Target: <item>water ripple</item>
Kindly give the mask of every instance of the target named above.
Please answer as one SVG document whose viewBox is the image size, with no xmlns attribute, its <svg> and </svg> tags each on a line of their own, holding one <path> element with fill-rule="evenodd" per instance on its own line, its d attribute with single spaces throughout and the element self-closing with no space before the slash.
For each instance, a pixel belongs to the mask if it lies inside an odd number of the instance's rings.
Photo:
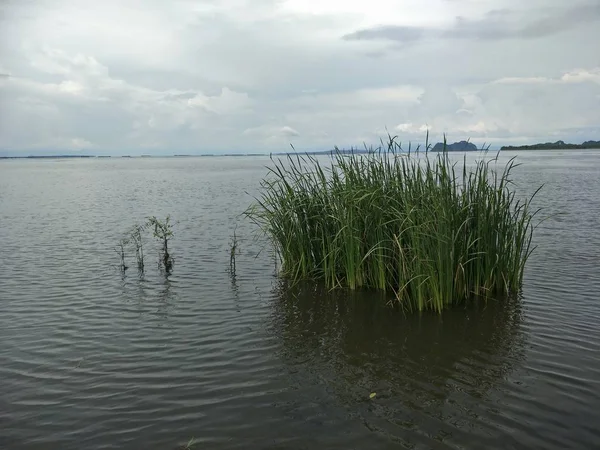
<svg viewBox="0 0 600 450">
<path fill-rule="evenodd" d="M 222 158 L 66 161 L 13 161 L 0 163 L 0 237 L 10 258 L 0 275 L 0 449 L 174 449 L 196 436 L 197 448 L 247 449 L 360 448 L 591 448 L 600 441 L 600 390 L 599 273 L 597 219 L 600 215 L 598 152 L 556 154 L 553 159 L 531 151 L 515 176 L 516 185 L 528 193 L 544 182 L 549 187 L 536 199 L 550 217 L 536 231 L 537 248 L 528 264 L 522 297 L 449 311 L 440 317 L 430 314 L 406 316 L 385 306 L 385 298 L 367 293 L 327 292 L 315 286 L 284 287 L 273 275 L 274 261 L 251 234 L 252 227 L 238 217 L 252 198 L 239 193 L 256 190 L 267 159 Z M 172 249 L 176 259 L 174 272 L 168 279 L 156 267 L 158 248 L 148 241 L 146 274 L 141 278 L 131 268 L 123 279 L 116 266 L 119 260 L 113 249 L 123 232 L 146 216 L 168 214 L 177 221 Z M 229 272 L 229 241 L 236 225 L 240 248 L 234 277 Z"/>
</svg>

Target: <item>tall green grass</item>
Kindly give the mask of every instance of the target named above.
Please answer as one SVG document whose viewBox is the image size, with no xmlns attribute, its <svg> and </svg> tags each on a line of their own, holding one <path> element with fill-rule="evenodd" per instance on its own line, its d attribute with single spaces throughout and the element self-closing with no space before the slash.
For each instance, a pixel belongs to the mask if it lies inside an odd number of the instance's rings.
<svg viewBox="0 0 600 450">
<path fill-rule="evenodd" d="M 325 166 L 310 155 L 289 155 L 283 160 L 274 160 L 269 175 L 261 182 L 261 191 L 254 204 L 245 212 L 269 237 L 282 261 L 281 274 L 294 280 L 309 279 L 323 281 L 328 287 L 371 288 L 393 291 L 399 303 L 408 310 L 433 310 L 438 312 L 469 299 L 516 292 L 521 286 L 525 264 L 532 250 L 531 244 L 533 229 L 531 203 L 532 197 L 525 200 L 518 199 L 511 187 L 511 172 L 518 166 L 513 157 L 499 173 L 492 165 L 497 159 L 482 159 L 469 167 L 465 158 L 461 165 L 451 162 L 448 153 L 405 153 L 391 136 L 387 145 L 363 154 L 333 151 L 331 166 Z"/>
</svg>

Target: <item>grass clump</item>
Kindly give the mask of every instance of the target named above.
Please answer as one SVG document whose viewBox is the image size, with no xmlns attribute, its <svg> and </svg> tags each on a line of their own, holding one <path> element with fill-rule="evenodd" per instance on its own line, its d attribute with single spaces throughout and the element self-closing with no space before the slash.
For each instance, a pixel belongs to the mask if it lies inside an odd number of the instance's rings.
<svg viewBox="0 0 600 450">
<path fill-rule="evenodd" d="M 447 152 L 433 154 L 405 153 L 391 136 L 387 145 L 363 154 L 334 150 L 332 164 L 326 168 L 313 156 L 289 155 L 285 161 L 277 160 L 261 184 L 261 194 L 245 214 L 261 228 L 271 240 L 282 262 L 281 273 L 292 280 L 310 279 L 323 282 L 330 288 L 375 288 L 394 292 L 399 303 L 409 310 L 441 310 L 471 298 L 511 293 L 520 290 L 525 264 L 531 252 L 532 224 L 531 198 L 519 201 L 511 188 L 511 172 L 517 165 L 513 157 L 500 173 L 489 166 L 492 161 L 480 160 L 468 169 L 465 158 L 461 167 L 450 160 Z"/>
</svg>

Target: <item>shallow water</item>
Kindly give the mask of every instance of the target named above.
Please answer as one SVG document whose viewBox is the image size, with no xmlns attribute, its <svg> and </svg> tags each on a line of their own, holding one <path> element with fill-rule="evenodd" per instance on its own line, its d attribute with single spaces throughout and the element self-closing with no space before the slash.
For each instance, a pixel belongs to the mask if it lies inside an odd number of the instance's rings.
<svg viewBox="0 0 600 450">
<path fill-rule="evenodd" d="M 251 201 L 269 158 L 199 158 L 0 161 L 0 237 L 3 263 L 0 278 L 0 449 L 173 449 L 195 436 L 198 449 L 406 448 L 592 448 L 600 443 L 600 240 L 600 151 L 520 152 L 514 179 L 520 193 L 532 193 L 542 182 L 546 184 L 536 201 L 548 218 L 535 233 L 537 248 L 528 265 L 522 298 L 447 311 L 441 318 L 431 314 L 406 316 L 385 306 L 385 300 L 374 294 L 329 294 L 309 285 L 286 289 L 274 275 L 274 261 L 239 215 Z M 131 267 L 125 279 L 120 275 L 114 245 L 131 225 L 149 215 L 170 215 L 177 221 L 171 250 L 176 259 L 173 274 L 167 278 L 156 268 L 157 250 L 148 242 L 146 276 L 141 280 Z M 229 272 L 229 244 L 235 225 L 240 239 L 235 276 Z"/>
</svg>

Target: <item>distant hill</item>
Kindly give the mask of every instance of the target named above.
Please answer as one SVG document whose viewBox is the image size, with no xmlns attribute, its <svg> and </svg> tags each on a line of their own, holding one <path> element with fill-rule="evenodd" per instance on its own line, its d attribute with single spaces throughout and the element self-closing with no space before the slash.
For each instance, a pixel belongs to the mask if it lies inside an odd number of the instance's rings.
<svg viewBox="0 0 600 450">
<path fill-rule="evenodd" d="M 505 146 L 501 147 L 501 150 L 533 150 L 556 149 L 600 149 L 600 141 L 586 141 L 581 144 L 568 144 L 561 140 L 551 143 L 542 143 L 530 145 L 514 146 Z"/>
<path fill-rule="evenodd" d="M 433 147 L 431 151 L 435 152 L 452 151 L 476 151 L 478 150 L 477 146 L 472 143 L 465 141 L 462 141 L 451 144 L 446 144 L 444 147 L 444 143 L 438 143 Z"/>
</svg>

